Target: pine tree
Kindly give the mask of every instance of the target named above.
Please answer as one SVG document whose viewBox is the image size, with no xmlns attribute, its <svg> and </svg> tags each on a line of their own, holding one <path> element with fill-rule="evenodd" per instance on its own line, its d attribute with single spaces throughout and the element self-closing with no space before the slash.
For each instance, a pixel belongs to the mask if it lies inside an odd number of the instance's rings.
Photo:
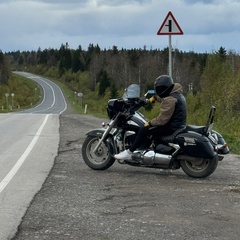
<svg viewBox="0 0 240 240">
<path fill-rule="evenodd" d="M 10 68 L 8 63 L 3 53 L 2 52 L 1 50 L 0 53 L 0 84 L 7 84 L 10 76 Z"/>
<path fill-rule="evenodd" d="M 110 99 L 114 99 L 119 97 L 119 93 L 117 88 L 115 84 L 116 83 L 113 83 L 110 88 Z"/>
<path fill-rule="evenodd" d="M 100 70 L 99 74 L 97 76 L 97 82 L 99 82 L 99 96 L 103 96 L 107 88 L 110 87 L 111 83 L 110 85 L 110 79 L 107 72 L 104 70 Z"/>
</svg>

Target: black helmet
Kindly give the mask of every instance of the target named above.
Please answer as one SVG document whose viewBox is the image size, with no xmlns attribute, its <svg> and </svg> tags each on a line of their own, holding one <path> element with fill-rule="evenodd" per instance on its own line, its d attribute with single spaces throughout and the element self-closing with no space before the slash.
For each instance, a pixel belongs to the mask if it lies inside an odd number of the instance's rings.
<svg viewBox="0 0 240 240">
<path fill-rule="evenodd" d="M 169 95 L 172 90 L 174 86 L 173 80 L 170 76 L 166 75 L 162 75 L 158 77 L 157 77 L 154 84 L 155 91 L 157 95 L 161 98 L 163 98 L 169 96 Z"/>
</svg>

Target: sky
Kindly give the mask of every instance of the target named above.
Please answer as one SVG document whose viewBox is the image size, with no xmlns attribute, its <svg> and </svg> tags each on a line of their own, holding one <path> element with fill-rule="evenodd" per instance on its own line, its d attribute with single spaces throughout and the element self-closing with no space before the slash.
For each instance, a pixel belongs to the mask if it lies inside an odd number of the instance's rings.
<svg viewBox="0 0 240 240">
<path fill-rule="evenodd" d="M 76 49 L 80 46 L 87 51 L 89 44 L 99 45 L 100 49 L 112 49 L 113 45 L 120 49 L 144 48 L 151 49 L 162 49 L 169 46 L 169 35 L 156 35 L 159 29 L 170 11 L 183 32 L 183 35 L 171 35 L 171 46 L 182 51 L 191 51 L 202 53 L 218 51 L 220 47 L 224 47 L 228 51 L 240 52 L 240 0 L 0 0 L 0 49 L 2 52 L 17 51 L 35 51 L 41 48 L 42 50 L 50 48 L 59 49 L 62 44 L 68 43 L 69 48 Z"/>
</svg>

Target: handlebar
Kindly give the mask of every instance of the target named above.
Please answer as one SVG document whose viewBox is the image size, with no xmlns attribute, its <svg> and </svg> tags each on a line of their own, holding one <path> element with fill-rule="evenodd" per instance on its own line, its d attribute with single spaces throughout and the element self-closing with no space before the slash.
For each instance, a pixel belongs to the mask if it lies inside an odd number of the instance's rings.
<svg viewBox="0 0 240 240">
<path fill-rule="evenodd" d="M 112 119 L 120 115 L 125 116 L 125 118 L 128 118 L 135 114 L 136 111 L 142 107 L 146 105 L 150 102 L 149 99 L 143 98 L 134 98 L 126 99 L 120 98 L 118 99 L 110 99 L 108 103 L 107 110 L 109 118 Z"/>
<path fill-rule="evenodd" d="M 132 102 L 126 102 L 130 104 L 132 103 L 134 105 L 126 109 L 122 112 L 125 116 L 126 114 L 129 115 L 133 115 L 135 111 L 136 111 L 145 105 L 149 103 L 149 100 L 147 99 L 137 99 L 136 101 L 136 99 Z"/>
</svg>

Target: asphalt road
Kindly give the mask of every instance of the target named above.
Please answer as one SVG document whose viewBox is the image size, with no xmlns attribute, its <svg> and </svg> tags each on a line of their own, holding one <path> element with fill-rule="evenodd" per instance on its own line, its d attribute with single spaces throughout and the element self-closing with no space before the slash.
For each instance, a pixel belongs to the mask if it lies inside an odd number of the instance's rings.
<svg viewBox="0 0 240 240">
<path fill-rule="evenodd" d="M 38 105 L 33 108 L 27 109 L 23 111 L 21 111 L 21 113 L 40 114 L 60 114 L 66 110 L 67 106 L 65 99 L 65 98 L 62 91 L 58 85 L 48 79 L 31 73 L 15 71 L 14 73 L 30 79 L 34 81 L 40 86 L 41 86 L 42 92 L 42 100 Z"/>
<path fill-rule="evenodd" d="M 216 170 L 208 179 L 196 179 L 190 178 L 181 171 L 165 172 L 159 170 L 133 167 L 116 163 L 109 169 L 104 171 L 93 171 L 84 164 L 81 154 L 81 147 L 87 131 L 101 125 L 102 120 L 85 115 L 75 115 L 67 110 L 60 118 L 60 141 L 58 153 L 53 166 L 42 188 L 36 195 L 28 209 L 13 240 L 31 240 L 35 239 L 46 240 L 66 240 L 70 239 L 97 240 L 153 240 L 157 239 L 166 240 L 238 240 L 240 233 L 240 157 L 235 155 L 229 155 L 221 162 Z"/>
<path fill-rule="evenodd" d="M 9 236 L 13 236 L 19 224 L 35 194 L 40 190 L 53 165 L 54 159 L 58 152 L 59 134 L 58 130 L 59 124 L 59 119 L 57 115 L 51 115 L 7 114 L 0 114 L 0 147 L 1 145 L 0 154 L 0 239 L 5 240 Z"/>
<path fill-rule="evenodd" d="M 35 107 L 27 110 L 5 114 L 0 114 L 0 179 L 0 239 L 5 240 L 13 237 L 19 224 L 34 196 L 41 188 L 53 165 L 54 160 L 58 153 L 59 137 L 59 115 L 66 110 L 67 105 L 64 97 L 59 87 L 47 79 L 32 74 L 21 72 L 16 72 L 19 74 L 34 80 L 40 85 L 44 94 L 42 101 Z"/>
</svg>

